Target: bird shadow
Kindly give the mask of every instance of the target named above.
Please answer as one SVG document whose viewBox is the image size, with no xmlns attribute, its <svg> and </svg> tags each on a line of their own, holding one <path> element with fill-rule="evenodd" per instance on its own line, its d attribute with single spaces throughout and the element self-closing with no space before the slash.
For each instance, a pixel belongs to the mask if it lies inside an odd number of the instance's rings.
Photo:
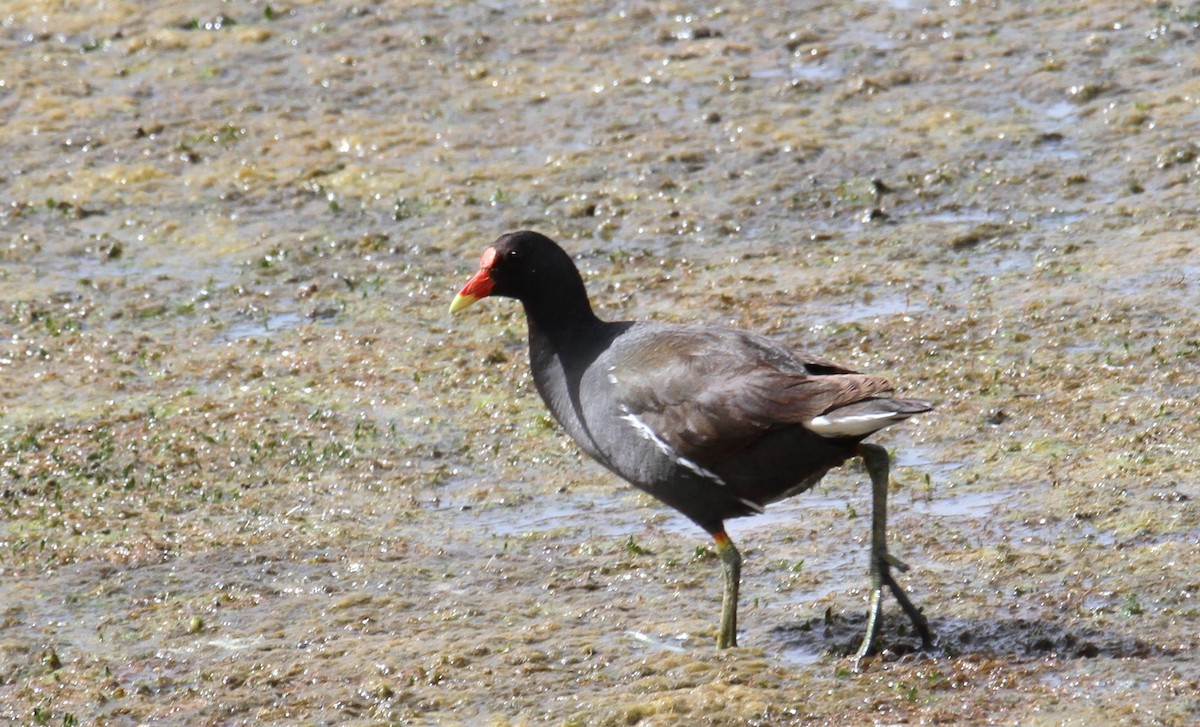
<svg viewBox="0 0 1200 727">
<path fill-rule="evenodd" d="M 1023 660 L 1039 658 L 1086 659 L 1101 657 L 1120 659 L 1141 659 L 1170 655 L 1171 649 L 1150 643 L 1130 634 L 1083 627 L 1073 624 L 1020 618 L 1000 619 L 950 619 L 930 620 L 935 637 L 932 648 L 924 650 L 925 654 L 952 658 L 966 656 Z M 776 645 L 789 659 L 801 662 L 812 662 L 826 656 L 840 658 L 854 654 L 859 646 L 866 627 L 866 615 L 827 615 L 798 623 L 779 626 L 771 630 Z M 897 657 L 922 651 L 920 638 L 901 614 L 885 615 L 880 633 L 880 650 Z"/>
</svg>

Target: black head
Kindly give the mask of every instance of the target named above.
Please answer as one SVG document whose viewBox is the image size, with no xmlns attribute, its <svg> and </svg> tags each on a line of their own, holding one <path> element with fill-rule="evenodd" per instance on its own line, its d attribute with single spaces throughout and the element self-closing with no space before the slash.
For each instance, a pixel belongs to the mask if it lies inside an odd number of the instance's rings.
<svg viewBox="0 0 1200 727">
<path fill-rule="evenodd" d="M 478 271 L 455 298 L 451 306 L 452 314 L 484 297 L 499 296 L 514 298 L 524 303 L 528 314 L 545 321 L 586 312 L 591 317 L 591 312 L 581 277 L 572 259 L 560 246 L 548 237 L 532 231 L 519 231 L 502 235 L 484 251 Z"/>
<path fill-rule="evenodd" d="M 500 236 L 489 249 L 494 251 L 489 271 L 493 286 L 491 294 L 525 300 L 537 297 L 538 292 L 554 285 L 555 281 L 564 277 L 578 276 L 574 263 L 563 249 L 550 238 L 532 231 L 518 231 Z"/>
</svg>

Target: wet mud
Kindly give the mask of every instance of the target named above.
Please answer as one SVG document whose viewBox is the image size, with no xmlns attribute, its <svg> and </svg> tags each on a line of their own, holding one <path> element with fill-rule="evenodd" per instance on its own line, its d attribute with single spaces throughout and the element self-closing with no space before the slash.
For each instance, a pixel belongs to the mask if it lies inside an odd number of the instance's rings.
<svg viewBox="0 0 1200 727">
<path fill-rule="evenodd" d="M 0 720 L 18 724 L 852 724 L 1191 725 L 1200 719 L 1198 441 L 1200 426 L 1200 145 L 1200 13 L 1187 3 L 726 3 L 718 6 L 636 3 L 38 3 L 15 1 L 0 11 L 0 232 Z M 452 319 L 445 308 L 496 234 L 537 228 L 574 253 L 601 315 L 751 327 L 894 382 L 903 393 L 937 401 L 937 410 L 876 437 L 894 452 L 890 550 L 912 567 L 901 580 L 939 637 L 922 653 L 894 602 L 885 601 L 884 649 L 856 673 L 849 657 L 866 617 L 869 487 L 856 466 L 834 472 L 814 490 L 728 527 L 744 555 L 740 648 L 716 652 L 721 568 L 703 532 L 586 461 L 549 420 L 529 380 L 520 307 L 487 299 Z"/>
</svg>

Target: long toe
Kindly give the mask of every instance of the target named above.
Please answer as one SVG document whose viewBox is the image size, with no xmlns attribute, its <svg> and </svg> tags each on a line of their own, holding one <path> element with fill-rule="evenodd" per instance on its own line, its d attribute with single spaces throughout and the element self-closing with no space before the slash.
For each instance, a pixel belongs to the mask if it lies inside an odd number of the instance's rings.
<svg viewBox="0 0 1200 727">
<path fill-rule="evenodd" d="M 915 606 L 901 587 L 895 580 L 889 572 L 884 571 L 881 575 L 882 581 L 892 593 L 909 619 L 914 629 L 922 639 L 922 648 L 928 649 L 932 647 L 933 639 L 931 630 L 926 619 Z"/>
<path fill-rule="evenodd" d="M 874 651 L 882 613 L 882 586 L 877 584 L 871 591 L 866 627 L 862 642 L 855 655 L 855 671 L 861 670 L 863 660 Z"/>
</svg>

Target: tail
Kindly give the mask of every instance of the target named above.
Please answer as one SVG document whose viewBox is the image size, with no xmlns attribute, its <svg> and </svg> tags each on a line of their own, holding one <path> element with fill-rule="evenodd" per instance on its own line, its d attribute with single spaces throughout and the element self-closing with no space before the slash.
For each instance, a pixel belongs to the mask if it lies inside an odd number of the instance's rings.
<svg viewBox="0 0 1200 727">
<path fill-rule="evenodd" d="M 829 411 L 804 423 L 807 428 L 822 437 L 837 438 L 860 438 L 915 415 L 933 410 L 933 404 L 927 401 L 914 399 L 871 398 Z"/>
</svg>

